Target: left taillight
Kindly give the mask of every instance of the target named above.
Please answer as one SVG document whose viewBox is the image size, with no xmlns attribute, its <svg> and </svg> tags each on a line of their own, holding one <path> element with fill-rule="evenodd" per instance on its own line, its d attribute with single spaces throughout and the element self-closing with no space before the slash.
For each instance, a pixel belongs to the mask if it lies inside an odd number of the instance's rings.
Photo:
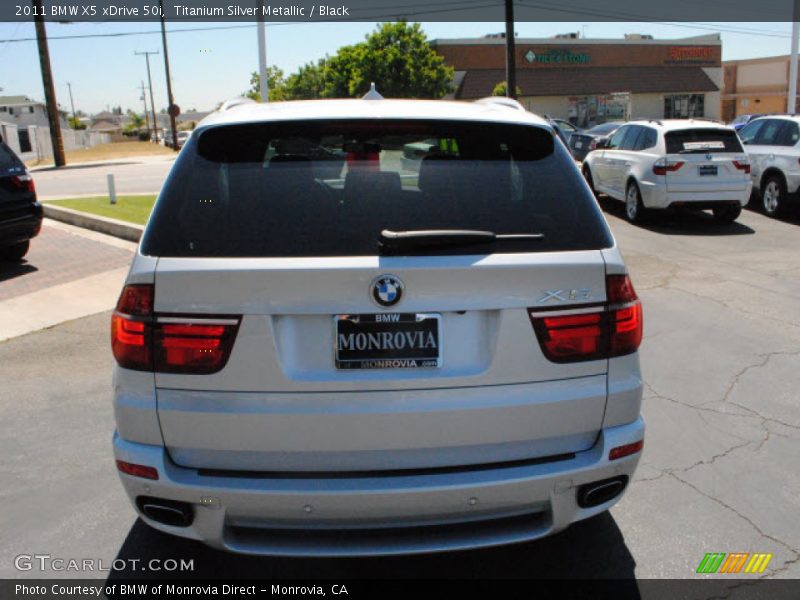
<svg viewBox="0 0 800 600">
<path fill-rule="evenodd" d="M 579 313 L 553 315 L 543 314 L 539 309 L 529 308 L 529 315 L 535 332 L 543 352 L 549 360 L 559 363 L 567 363 L 603 359 L 631 354 L 637 350 L 641 343 L 643 331 L 643 319 L 642 306 L 628 275 L 608 275 L 606 279 L 606 292 L 607 300 L 600 310 L 588 308 Z"/>
<path fill-rule="evenodd" d="M 112 351 L 119 365 L 128 369 L 166 373 L 210 374 L 220 371 L 225 365 L 230 355 L 238 328 L 240 318 L 227 316 L 221 317 L 158 315 L 153 310 L 154 286 L 147 284 L 133 284 L 124 288 L 112 317 L 111 330 Z"/>
<path fill-rule="evenodd" d="M 153 367 L 152 354 L 152 330 L 154 286 L 146 284 L 125 285 L 118 301 L 116 309 L 112 316 L 111 327 L 111 342 L 113 354 L 118 364 L 124 368 L 143 371 L 151 371 Z"/>
</svg>

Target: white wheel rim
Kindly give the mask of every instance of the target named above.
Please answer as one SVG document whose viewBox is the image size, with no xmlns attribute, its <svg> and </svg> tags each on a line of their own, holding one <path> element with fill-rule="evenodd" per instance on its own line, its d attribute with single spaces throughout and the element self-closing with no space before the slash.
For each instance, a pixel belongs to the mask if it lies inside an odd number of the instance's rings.
<svg viewBox="0 0 800 600">
<path fill-rule="evenodd" d="M 628 217 L 632 220 L 636 218 L 638 211 L 638 196 L 634 187 L 630 187 L 627 194 L 626 201 L 626 210 Z"/>
<path fill-rule="evenodd" d="M 769 212 L 774 212 L 778 206 L 780 198 L 780 192 L 777 183 L 771 180 L 764 191 L 763 204 L 765 209 Z"/>
</svg>

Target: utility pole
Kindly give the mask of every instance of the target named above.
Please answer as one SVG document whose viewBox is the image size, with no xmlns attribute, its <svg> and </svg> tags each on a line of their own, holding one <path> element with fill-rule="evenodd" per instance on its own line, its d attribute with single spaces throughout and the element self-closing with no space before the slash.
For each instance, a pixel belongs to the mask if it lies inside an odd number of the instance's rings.
<svg viewBox="0 0 800 600">
<path fill-rule="evenodd" d="M 143 100 L 144 114 L 146 123 L 146 127 L 148 131 L 151 138 L 153 137 L 151 131 L 148 112 L 147 107 L 147 101 L 146 88 L 144 82 L 142 81 L 140 86 L 142 94 L 141 99 Z M 152 141 L 158 141 L 156 134 L 156 139 Z"/>
<path fill-rule="evenodd" d="M 515 46 L 513 0 L 505 0 L 506 36 L 506 96 L 516 100 L 516 69 Z"/>
<path fill-rule="evenodd" d="M 162 41 L 164 54 L 166 78 L 168 98 L 168 109 L 172 133 L 172 146 L 175 151 L 179 149 L 177 141 L 176 120 L 176 111 L 177 107 L 174 102 L 171 85 L 167 42 L 163 4 L 163 0 L 159 0 Z M 154 119 L 157 117 L 154 113 Z"/>
<path fill-rule="evenodd" d="M 259 0 L 257 10 L 259 11 L 258 16 L 257 28 L 258 40 L 260 93 L 262 102 L 269 102 L 269 91 L 267 65 L 266 50 L 266 42 L 265 27 L 263 15 L 264 0 Z"/>
<path fill-rule="evenodd" d="M 156 139 L 158 139 L 158 124 L 155 111 L 154 103 L 154 99 L 150 66 L 149 59 L 149 55 L 154 54 L 158 54 L 158 51 L 147 51 L 143 52 L 135 52 L 135 55 L 144 55 L 146 59 L 147 71 L 150 92 L 151 108 L 153 116 L 153 129 Z"/>
<path fill-rule="evenodd" d="M 32 0 L 39 55 L 46 106 L 55 166 L 60 167 L 66 165 L 61 128 L 59 118 L 58 108 L 51 68 L 44 17 L 44 11 L 43 0 Z"/>
<path fill-rule="evenodd" d="M 70 82 L 67 82 L 67 87 L 68 85 L 71 107 L 72 114 L 73 120 L 73 127 L 78 124 L 77 123 L 77 118 L 74 103 L 73 95 L 72 91 L 71 84 Z"/>
</svg>

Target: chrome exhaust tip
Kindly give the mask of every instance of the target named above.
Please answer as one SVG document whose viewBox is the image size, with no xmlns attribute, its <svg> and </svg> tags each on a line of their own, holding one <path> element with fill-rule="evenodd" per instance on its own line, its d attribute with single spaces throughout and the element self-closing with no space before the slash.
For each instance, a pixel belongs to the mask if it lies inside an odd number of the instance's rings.
<svg viewBox="0 0 800 600">
<path fill-rule="evenodd" d="M 167 525 L 178 527 L 187 527 L 191 525 L 193 521 L 193 509 L 191 504 L 185 502 L 162 499 L 151 497 L 141 496 L 136 499 L 136 504 L 140 511 L 148 518 L 156 522 Z"/>
<path fill-rule="evenodd" d="M 603 480 L 582 485 L 578 489 L 577 496 L 577 500 L 579 507 L 584 508 L 594 507 L 605 503 L 620 495 L 624 490 L 628 482 L 628 476 L 625 475 L 617 477 Z"/>
</svg>

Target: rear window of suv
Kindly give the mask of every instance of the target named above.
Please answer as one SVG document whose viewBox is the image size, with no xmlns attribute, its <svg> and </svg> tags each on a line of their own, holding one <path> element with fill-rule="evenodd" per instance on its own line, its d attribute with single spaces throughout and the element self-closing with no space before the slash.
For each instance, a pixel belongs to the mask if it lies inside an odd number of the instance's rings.
<svg viewBox="0 0 800 600">
<path fill-rule="evenodd" d="M 665 134 L 667 154 L 694 153 L 723 153 L 727 152 L 740 153 L 744 152 L 735 130 L 703 128 L 671 131 Z"/>
<path fill-rule="evenodd" d="M 15 171 L 23 169 L 23 165 L 19 158 L 14 153 L 1 139 L 0 141 L 0 171 L 8 171 L 13 170 Z"/>
<path fill-rule="evenodd" d="M 493 241 L 472 241 L 406 249 L 402 254 L 473 254 L 598 249 L 612 246 L 612 239 L 596 203 L 568 155 L 547 129 L 533 126 L 470 122 L 392 120 L 313 121 L 222 125 L 195 132 L 181 154 L 160 195 L 143 239 L 142 252 L 152 256 L 245 257 L 357 256 L 381 254 L 380 231 L 469 230 L 543 235 Z"/>
</svg>

